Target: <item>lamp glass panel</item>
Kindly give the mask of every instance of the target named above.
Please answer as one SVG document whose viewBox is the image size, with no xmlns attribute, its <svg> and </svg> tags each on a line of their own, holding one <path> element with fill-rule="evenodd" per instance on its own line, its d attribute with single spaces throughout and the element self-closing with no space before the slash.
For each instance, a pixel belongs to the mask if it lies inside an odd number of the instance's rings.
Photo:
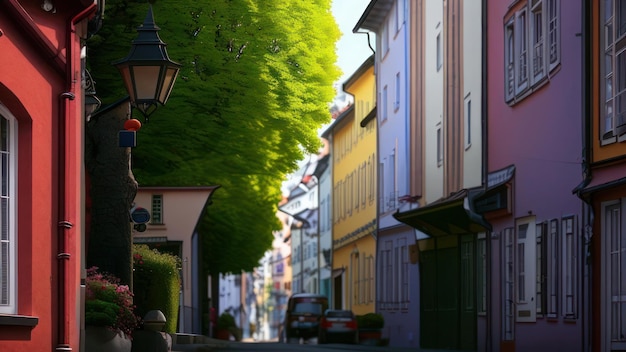
<svg viewBox="0 0 626 352">
<path fill-rule="evenodd" d="M 133 69 L 134 78 L 135 82 L 134 82 L 137 94 L 136 99 L 137 101 L 146 100 L 150 100 L 155 99 L 156 95 L 156 91 L 158 88 L 159 80 L 160 66 L 134 66 Z"/>
<path fill-rule="evenodd" d="M 160 95 L 158 100 L 164 105 L 168 99 L 174 84 L 179 69 L 175 67 L 168 67 L 165 76 L 162 88 L 161 89 Z"/>
<path fill-rule="evenodd" d="M 129 94 L 131 100 L 134 101 L 135 99 L 135 92 L 133 87 L 131 78 L 130 73 L 130 68 L 127 66 L 118 66 L 121 75 L 125 86 L 127 91 Z"/>
</svg>

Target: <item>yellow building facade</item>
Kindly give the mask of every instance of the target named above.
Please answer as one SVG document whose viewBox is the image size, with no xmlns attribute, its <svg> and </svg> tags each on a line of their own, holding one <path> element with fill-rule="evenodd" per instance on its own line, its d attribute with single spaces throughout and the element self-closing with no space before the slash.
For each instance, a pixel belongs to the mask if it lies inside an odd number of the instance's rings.
<svg viewBox="0 0 626 352">
<path fill-rule="evenodd" d="M 374 60 L 373 56 L 365 61 L 343 85 L 344 91 L 354 96 L 354 104 L 339 115 L 328 131 L 328 137 L 331 142 L 332 174 L 332 227 L 333 231 L 332 258 L 333 273 L 331 306 L 337 309 L 350 309 L 357 315 L 375 311 L 376 277 L 376 237 L 377 225 L 376 221 L 377 189 L 376 124 L 376 97 L 374 69 Z"/>
</svg>

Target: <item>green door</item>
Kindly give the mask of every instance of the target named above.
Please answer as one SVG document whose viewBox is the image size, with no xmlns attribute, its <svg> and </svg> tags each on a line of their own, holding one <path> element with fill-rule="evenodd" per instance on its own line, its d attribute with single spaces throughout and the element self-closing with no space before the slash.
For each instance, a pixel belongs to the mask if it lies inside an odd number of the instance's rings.
<svg viewBox="0 0 626 352">
<path fill-rule="evenodd" d="M 421 347 L 433 349 L 443 349 L 476 350 L 475 266 L 474 235 L 463 236 L 448 236 L 428 239 L 426 243 L 420 243 L 420 254 L 421 332 Z"/>
</svg>

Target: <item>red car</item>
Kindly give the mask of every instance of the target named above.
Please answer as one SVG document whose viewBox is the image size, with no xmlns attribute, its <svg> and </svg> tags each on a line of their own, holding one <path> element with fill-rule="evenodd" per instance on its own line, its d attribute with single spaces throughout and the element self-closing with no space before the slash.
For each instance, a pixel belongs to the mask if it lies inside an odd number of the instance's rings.
<svg viewBox="0 0 626 352">
<path fill-rule="evenodd" d="M 324 315 L 320 319 L 318 343 L 339 342 L 354 343 L 358 343 L 358 332 L 356 319 L 352 311 L 348 310 L 332 310 L 330 309 L 325 311 Z"/>
</svg>

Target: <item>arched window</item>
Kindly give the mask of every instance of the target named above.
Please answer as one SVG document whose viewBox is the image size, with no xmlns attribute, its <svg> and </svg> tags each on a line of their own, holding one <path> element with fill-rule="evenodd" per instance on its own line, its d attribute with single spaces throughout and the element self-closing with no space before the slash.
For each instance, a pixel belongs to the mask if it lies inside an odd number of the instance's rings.
<svg viewBox="0 0 626 352">
<path fill-rule="evenodd" d="M 17 257 L 16 244 L 17 238 L 16 204 L 17 182 L 16 172 L 17 166 L 17 123 L 6 107 L 0 103 L 0 313 L 9 314 L 17 314 Z"/>
</svg>

